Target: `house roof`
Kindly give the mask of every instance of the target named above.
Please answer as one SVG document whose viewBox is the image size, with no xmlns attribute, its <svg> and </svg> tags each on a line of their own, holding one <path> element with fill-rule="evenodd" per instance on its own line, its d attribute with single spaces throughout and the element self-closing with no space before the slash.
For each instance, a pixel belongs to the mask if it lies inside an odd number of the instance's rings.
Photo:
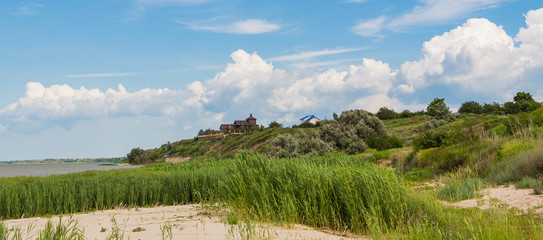
<svg viewBox="0 0 543 240">
<path fill-rule="evenodd" d="M 309 121 L 313 119 L 321 120 L 314 115 L 308 115 L 304 117 L 299 120 L 305 121 Z"/>
<path fill-rule="evenodd" d="M 255 120 L 257 119 L 253 117 L 252 113 L 249 115 L 251 116 L 246 119 L 247 121 L 251 120 Z"/>
<path fill-rule="evenodd" d="M 247 121 L 243 120 L 235 120 L 233 125 L 249 125 L 249 123 Z"/>
</svg>

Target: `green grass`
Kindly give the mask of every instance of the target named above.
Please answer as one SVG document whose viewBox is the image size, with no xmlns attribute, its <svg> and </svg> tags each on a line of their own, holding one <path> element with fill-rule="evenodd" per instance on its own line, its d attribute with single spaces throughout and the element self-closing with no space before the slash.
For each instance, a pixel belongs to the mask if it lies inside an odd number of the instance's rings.
<svg viewBox="0 0 543 240">
<path fill-rule="evenodd" d="M 394 226 L 405 219 L 405 188 L 401 179 L 391 171 L 359 159 L 343 155 L 331 155 L 319 158 L 283 159 L 277 160 L 256 155 L 244 155 L 236 163 L 224 184 L 226 200 L 234 211 L 240 217 L 287 224 L 292 223 L 300 223 L 316 227 L 322 227 L 337 230 L 349 230 L 353 232 L 362 233 L 370 229 L 377 230 Z"/>
<path fill-rule="evenodd" d="M 446 183 L 446 186 L 438 190 L 437 194 L 438 198 L 452 202 L 457 201 L 474 198 L 478 196 L 477 192 L 483 188 L 482 180 L 475 178 L 467 177 L 469 178 L 465 178 Z"/>
<path fill-rule="evenodd" d="M 524 177 L 538 178 L 543 176 L 543 140 L 513 140 L 512 143 L 506 145 L 501 152 L 503 157 L 500 157 L 492 167 L 492 172 L 488 178 L 497 183 L 501 184 L 521 181 Z"/>
<path fill-rule="evenodd" d="M 357 233 L 372 227 L 392 226 L 402 218 L 405 207 L 403 203 L 405 189 L 400 178 L 393 172 L 353 156 L 333 155 L 323 157 L 292 159 L 273 159 L 265 156 L 244 153 L 231 160 L 221 160 L 193 161 L 180 164 L 158 164 L 136 169 L 102 172 L 92 172 L 43 177 L 20 177 L 0 179 L 0 211 L 0 217 L 6 219 L 51 214 L 62 214 L 111 208 L 121 205 L 131 206 L 164 205 L 222 201 L 230 204 L 236 213 L 244 217 L 289 223 L 299 222 L 313 226 L 326 227 L 337 230 L 351 229 Z"/>
<path fill-rule="evenodd" d="M 283 224 L 301 223 L 310 226 L 370 235 L 377 239 L 502 239 L 510 237 L 514 239 L 537 239 L 543 236 L 542 220 L 535 215 L 521 215 L 517 212 L 507 211 L 499 206 L 487 211 L 472 209 L 462 210 L 445 207 L 438 202 L 436 196 L 412 191 L 400 175 L 385 167 L 380 167 L 363 157 L 332 154 L 321 157 L 311 157 L 291 159 L 278 159 L 244 152 L 231 159 L 193 161 L 177 164 L 162 163 L 129 170 L 102 172 L 92 172 L 45 177 L 0 178 L 0 218 L 5 219 L 41 215 L 86 211 L 116 207 L 122 204 L 127 206 L 164 205 L 183 203 L 224 203 L 229 209 L 227 220 L 232 223 L 259 221 Z M 481 186 L 468 180 L 476 173 L 462 172 L 450 177 L 458 180 L 459 187 L 449 184 L 452 193 L 459 189 L 463 192 L 473 192 Z M 43 235 L 53 236 L 58 231 L 71 235 L 70 225 L 63 228 L 51 225 Z M 0 236 L 15 233 L 0 223 Z M 111 229 L 110 239 L 123 239 L 118 230 Z M 164 226 L 163 235 L 168 236 L 168 229 Z"/>
</svg>

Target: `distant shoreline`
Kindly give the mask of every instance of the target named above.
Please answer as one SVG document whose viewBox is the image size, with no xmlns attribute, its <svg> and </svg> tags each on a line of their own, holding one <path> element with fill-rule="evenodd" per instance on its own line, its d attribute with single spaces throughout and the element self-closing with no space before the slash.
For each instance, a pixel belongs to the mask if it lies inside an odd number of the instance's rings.
<svg viewBox="0 0 543 240">
<path fill-rule="evenodd" d="M 112 158 L 91 158 L 69 159 L 53 159 L 31 160 L 16 160 L 4 161 L 0 161 L 0 165 L 21 164 L 68 164 L 91 163 L 100 163 L 113 164 L 121 162 L 124 160 L 124 157 L 114 157 Z"/>
</svg>

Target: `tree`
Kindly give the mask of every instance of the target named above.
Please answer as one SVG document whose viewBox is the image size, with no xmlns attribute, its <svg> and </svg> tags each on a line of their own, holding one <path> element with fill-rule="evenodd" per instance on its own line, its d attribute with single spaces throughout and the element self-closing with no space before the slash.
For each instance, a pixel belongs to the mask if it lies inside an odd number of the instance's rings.
<svg viewBox="0 0 543 240">
<path fill-rule="evenodd" d="M 461 106 L 458 111 L 460 113 L 467 113 L 482 114 L 484 110 L 482 106 L 478 103 L 474 101 L 467 101 L 469 102 L 464 102 Z"/>
<path fill-rule="evenodd" d="M 268 127 L 271 128 L 282 128 L 282 124 L 281 124 L 276 121 L 274 121 L 270 123 Z"/>
<path fill-rule="evenodd" d="M 389 109 L 385 107 L 381 107 L 377 113 L 376 114 L 377 117 L 382 120 L 398 118 L 397 117 L 400 115 L 397 113 L 392 109 Z"/>
<path fill-rule="evenodd" d="M 513 98 L 516 103 L 523 101 L 534 102 L 536 102 L 535 101 L 530 93 L 522 92 L 517 92 L 516 96 Z"/>
<path fill-rule="evenodd" d="M 502 114 L 503 112 L 502 108 L 499 103 L 495 102 L 491 103 L 487 103 L 483 104 L 483 112 L 486 114 Z"/>
<path fill-rule="evenodd" d="M 139 148 L 133 148 L 130 153 L 129 153 L 126 155 L 127 161 L 129 164 L 136 164 L 140 163 L 144 153 L 144 150 L 138 147 Z"/>
<path fill-rule="evenodd" d="M 505 102 L 503 108 L 505 113 L 508 114 L 516 114 L 520 112 L 521 112 L 519 104 L 517 104 L 514 102 Z"/>
<path fill-rule="evenodd" d="M 449 107 L 444 103 L 445 98 L 435 98 L 427 107 L 427 114 L 431 116 L 442 119 L 450 115 Z"/>
<path fill-rule="evenodd" d="M 205 135 L 205 131 L 202 129 L 200 129 L 198 133 L 198 137 L 199 136 Z"/>
</svg>

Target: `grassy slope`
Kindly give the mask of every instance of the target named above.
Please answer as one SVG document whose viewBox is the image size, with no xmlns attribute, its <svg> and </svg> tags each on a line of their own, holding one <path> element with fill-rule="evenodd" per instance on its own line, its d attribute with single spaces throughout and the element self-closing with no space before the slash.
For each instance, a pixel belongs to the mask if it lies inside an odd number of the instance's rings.
<svg viewBox="0 0 543 240">
<path fill-rule="evenodd" d="M 263 146 L 263 143 L 270 138 L 282 133 L 294 133 L 298 131 L 308 131 L 308 129 L 274 128 L 273 128 L 251 133 L 239 134 L 232 134 L 228 135 L 223 139 L 203 140 L 199 141 L 195 139 L 186 139 L 169 144 L 165 144 L 158 148 L 146 150 L 147 156 L 159 162 L 164 161 L 164 156 L 177 157 L 188 157 L 192 158 L 197 157 L 210 157 L 214 158 L 231 157 L 241 150 L 249 150 L 255 152 L 259 152 Z"/>
</svg>

